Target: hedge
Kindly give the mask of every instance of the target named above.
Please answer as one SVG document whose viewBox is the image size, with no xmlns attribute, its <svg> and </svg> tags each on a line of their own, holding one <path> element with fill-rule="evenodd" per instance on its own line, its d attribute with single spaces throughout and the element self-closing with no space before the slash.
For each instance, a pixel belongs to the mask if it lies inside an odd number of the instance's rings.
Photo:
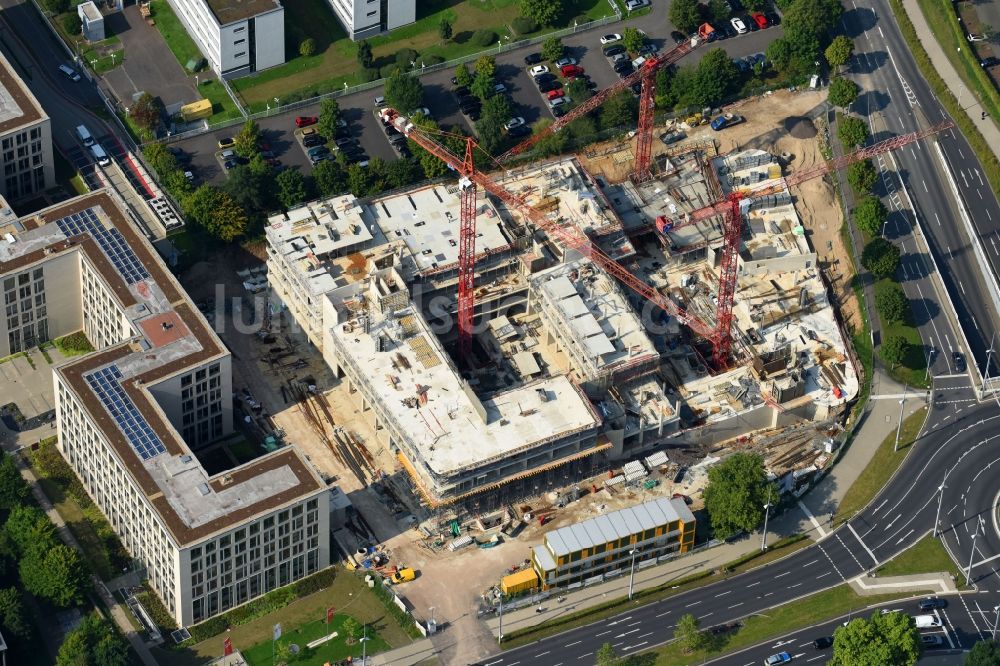
<svg viewBox="0 0 1000 666">
<path fill-rule="evenodd" d="M 490 46 L 497 41 L 497 34 L 491 30 L 481 29 L 473 33 L 471 40 L 474 44 L 484 47 Z"/>
<path fill-rule="evenodd" d="M 300 598 L 329 587 L 335 578 L 337 572 L 336 567 L 330 567 L 282 588 L 275 590 L 221 615 L 216 616 L 189 628 L 191 638 L 183 644 L 196 643 L 221 634 L 231 627 L 245 624 L 277 610 Z"/>
<path fill-rule="evenodd" d="M 512 29 L 520 35 L 529 34 L 538 30 L 538 24 L 533 20 L 527 17 L 519 16 L 514 19 L 511 24 Z"/>
</svg>

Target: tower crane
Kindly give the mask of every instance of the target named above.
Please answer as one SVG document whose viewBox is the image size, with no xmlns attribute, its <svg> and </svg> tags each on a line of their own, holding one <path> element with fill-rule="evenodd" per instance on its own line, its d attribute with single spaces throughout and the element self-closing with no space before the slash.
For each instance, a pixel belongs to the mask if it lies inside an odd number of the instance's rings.
<svg viewBox="0 0 1000 666">
<path fill-rule="evenodd" d="M 477 186 L 487 191 L 563 246 L 578 251 L 645 300 L 652 303 L 713 345 L 713 359 L 717 368 L 727 368 L 732 344 L 731 328 L 733 303 L 737 284 L 738 251 L 742 233 L 742 213 L 751 200 L 826 174 L 852 164 L 909 144 L 953 126 L 950 120 L 922 130 L 884 140 L 748 191 L 734 191 L 725 198 L 692 212 L 681 219 L 664 225 L 664 232 L 701 221 L 717 215 L 723 215 L 724 241 L 720 264 L 717 314 L 713 325 L 694 317 L 672 299 L 650 286 L 594 245 L 584 233 L 572 225 L 561 225 L 473 166 L 472 156 L 475 145 L 473 139 L 467 137 L 464 159 L 433 139 L 426 131 L 392 108 L 381 110 L 382 119 L 446 164 L 459 174 L 462 199 L 460 228 L 459 339 L 466 346 L 471 338 L 473 299 L 475 220 L 475 195 Z"/>
</svg>

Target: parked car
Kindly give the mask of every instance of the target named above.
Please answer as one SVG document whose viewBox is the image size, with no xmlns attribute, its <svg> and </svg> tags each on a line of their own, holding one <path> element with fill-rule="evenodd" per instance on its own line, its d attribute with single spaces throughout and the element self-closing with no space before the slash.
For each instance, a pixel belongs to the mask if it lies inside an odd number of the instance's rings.
<svg viewBox="0 0 1000 666">
<path fill-rule="evenodd" d="M 223 137 L 218 140 L 217 144 L 219 149 L 227 149 L 233 147 L 235 144 L 234 140 L 230 137 Z"/>
<path fill-rule="evenodd" d="M 781 24 L 781 17 L 775 12 L 769 11 L 764 13 L 765 18 L 767 19 L 770 25 L 775 26 Z"/>
<path fill-rule="evenodd" d="M 564 96 L 558 98 L 549 100 L 548 103 L 550 108 L 553 108 L 567 104 L 569 104 L 572 100 L 568 97 Z"/>
<path fill-rule="evenodd" d="M 678 142 L 686 138 L 686 134 L 681 131 L 675 131 L 677 132 L 672 132 L 661 134 L 659 138 L 664 145 L 670 145 L 674 143 Z"/>
<path fill-rule="evenodd" d="M 78 72 L 72 68 L 64 64 L 60 64 L 58 67 L 61 73 L 74 82 L 78 82 L 81 78 Z"/>
<path fill-rule="evenodd" d="M 574 58 L 570 57 L 565 57 L 556 61 L 554 64 L 556 67 L 561 68 L 567 65 L 575 65 L 579 62 Z"/>
<path fill-rule="evenodd" d="M 504 130 L 510 130 L 513 128 L 521 126 L 525 124 L 525 119 L 522 117 L 513 117 L 507 121 L 504 125 Z"/>
<path fill-rule="evenodd" d="M 555 99 L 564 95 L 563 89 L 556 89 L 558 90 L 553 90 L 546 93 L 546 97 L 550 100 Z"/>
<path fill-rule="evenodd" d="M 627 0 L 625 4 L 626 10 L 630 12 L 635 11 L 648 5 L 650 0 Z"/>
<path fill-rule="evenodd" d="M 671 39 L 678 45 L 683 43 L 688 40 L 687 36 L 682 33 L 678 31 L 674 30 L 670 34 Z"/>
<path fill-rule="evenodd" d="M 934 647 L 943 646 L 944 642 L 942 635 L 930 634 L 921 634 L 921 644 L 925 647 Z"/>
<path fill-rule="evenodd" d="M 550 74 L 545 74 L 535 77 L 534 78 L 535 83 L 541 85 L 539 84 L 547 83 L 552 81 L 556 81 L 557 79 L 554 74 L 548 73 Z"/>
<path fill-rule="evenodd" d="M 516 138 L 529 136 L 531 133 L 531 129 L 526 125 L 519 125 L 521 126 L 516 126 L 508 130 L 508 135 Z"/>
<path fill-rule="evenodd" d="M 315 117 L 300 116 L 295 118 L 295 124 L 297 128 L 301 128 L 316 124 L 319 118 Z"/>
<path fill-rule="evenodd" d="M 834 641 L 832 637 L 827 636 L 818 638 L 813 641 L 813 645 L 815 649 L 820 650 L 826 649 L 832 646 Z"/>
<path fill-rule="evenodd" d="M 934 597 L 923 598 L 919 603 L 919 609 L 922 611 L 928 611 L 941 608 L 945 608 L 947 605 L 947 601 L 943 599 Z"/>
<path fill-rule="evenodd" d="M 471 94 L 470 89 L 464 86 L 460 86 L 453 89 L 453 93 L 456 97 L 460 99 L 468 96 Z"/>
<path fill-rule="evenodd" d="M 226 171 L 233 169 L 239 163 L 234 159 L 231 159 L 224 161 L 223 166 Z"/>
<path fill-rule="evenodd" d="M 750 16 L 751 20 L 756 24 L 759 29 L 764 29 L 769 27 L 769 23 L 767 19 L 764 14 L 760 13 L 751 13 Z"/>
<path fill-rule="evenodd" d="M 303 139 L 302 143 L 304 147 L 308 148 L 319 145 L 323 145 L 325 143 L 325 139 L 318 135 L 312 135 Z"/>
<path fill-rule="evenodd" d="M 619 74 L 624 71 L 634 71 L 634 68 L 631 62 L 626 59 L 626 60 L 615 63 L 613 67 L 614 71 Z"/>
<path fill-rule="evenodd" d="M 529 69 L 529 74 L 534 77 L 541 75 L 546 74 L 550 72 L 549 67 L 545 65 L 537 65 Z"/>
<path fill-rule="evenodd" d="M 658 50 L 654 44 L 650 43 L 645 43 L 638 51 L 639 56 L 649 56 L 655 54 Z"/>
<path fill-rule="evenodd" d="M 558 81 L 549 81 L 539 85 L 539 91 L 545 93 L 562 88 L 562 83 Z"/>
<path fill-rule="evenodd" d="M 620 41 L 622 38 L 621 34 L 616 33 L 612 33 L 602 36 L 600 39 L 600 43 L 603 45 L 609 44 Z"/>
<path fill-rule="evenodd" d="M 560 118 L 566 115 L 567 111 L 566 107 L 559 106 L 552 109 L 553 116 L 557 118 Z"/>
<path fill-rule="evenodd" d="M 413 110 L 414 114 L 418 113 L 422 114 L 425 118 L 432 118 L 431 112 L 430 112 L 429 108 L 425 107 L 421 107 Z"/>
<path fill-rule="evenodd" d="M 376 108 L 384 108 L 387 104 L 386 100 L 384 96 L 378 96 L 374 98 L 374 104 Z"/>
<path fill-rule="evenodd" d="M 565 66 L 561 67 L 561 74 L 565 77 L 579 76 L 585 72 L 584 68 L 577 65 L 570 64 Z"/>
<path fill-rule="evenodd" d="M 540 53 L 534 53 L 527 55 L 524 59 L 525 65 L 529 66 L 538 64 L 542 62 L 542 58 Z"/>
<path fill-rule="evenodd" d="M 629 61 L 629 57 L 627 53 L 621 52 L 609 57 L 609 62 L 613 65 L 620 62 Z"/>
<path fill-rule="evenodd" d="M 504 83 L 497 83 L 494 87 L 494 93 L 499 94 L 503 94 L 509 91 L 508 90 Z"/>
<path fill-rule="evenodd" d="M 606 57 L 612 57 L 616 55 L 626 53 L 626 50 L 624 46 L 620 44 L 612 44 L 612 45 L 604 47 L 603 52 Z"/>
<path fill-rule="evenodd" d="M 729 21 L 735 31 L 739 34 L 745 34 L 748 30 L 747 26 L 744 23 L 740 17 L 734 17 Z"/>
<path fill-rule="evenodd" d="M 347 147 L 352 145 L 356 145 L 356 140 L 352 138 L 347 138 L 343 139 L 337 139 L 333 142 L 337 147 L 343 149 Z"/>
<path fill-rule="evenodd" d="M 463 111 L 463 112 L 468 118 L 474 122 L 478 121 L 480 117 L 481 111 L 481 107 L 476 106 Z"/>
</svg>

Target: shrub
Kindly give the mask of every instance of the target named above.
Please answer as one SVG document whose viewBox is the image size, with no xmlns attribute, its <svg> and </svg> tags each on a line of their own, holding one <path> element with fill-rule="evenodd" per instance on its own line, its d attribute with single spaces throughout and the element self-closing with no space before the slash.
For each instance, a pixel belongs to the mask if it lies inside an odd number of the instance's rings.
<svg viewBox="0 0 1000 666">
<path fill-rule="evenodd" d="M 445 62 L 445 59 L 441 56 L 435 54 L 424 57 L 422 60 L 425 65 L 428 66 L 439 64 Z"/>
<path fill-rule="evenodd" d="M 497 40 L 497 34 L 491 30 L 481 29 L 474 32 L 471 38 L 471 41 L 478 46 L 486 47 L 494 44 Z"/>
<path fill-rule="evenodd" d="M 903 322 L 909 307 L 909 301 L 900 285 L 894 282 L 881 282 L 876 285 L 875 292 L 875 304 L 878 311 L 887 322 Z"/>
<path fill-rule="evenodd" d="M 379 75 L 378 78 L 386 79 L 390 77 L 396 71 L 401 69 L 397 63 L 393 63 L 386 65 L 382 66 L 378 71 Z"/>
<path fill-rule="evenodd" d="M 374 68 L 364 68 L 359 72 L 359 77 L 362 81 L 366 83 L 375 81 L 382 78 L 378 69 Z"/>
<path fill-rule="evenodd" d="M 512 29 L 520 35 L 530 34 L 538 30 L 538 24 L 533 20 L 527 17 L 520 16 L 515 18 L 511 23 Z"/>
<path fill-rule="evenodd" d="M 82 24 L 81 20 L 77 14 L 73 13 L 67 14 L 61 17 L 60 22 L 63 28 L 68 34 L 73 35 L 81 34 L 82 30 Z"/>
<path fill-rule="evenodd" d="M 48 9 L 54 13 L 59 14 L 66 12 L 70 9 L 70 0 L 45 0 L 44 4 Z"/>
<path fill-rule="evenodd" d="M 865 246 L 862 252 L 861 263 L 876 279 L 891 277 L 896 271 L 899 265 L 900 249 L 892 243 L 877 236 Z"/>
<path fill-rule="evenodd" d="M 412 62 L 416 62 L 417 66 L 419 66 L 419 56 L 418 52 L 410 48 L 405 48 L 398 51 L 395 56 L 395 63 L 403 72 L 407 71 L 413 67 Z"/>
<path fill-rule="evenodd" d="M 306 38 L 300 43 L 299 50 L 300 55 L 306 57 L 313 55 L 316 51 L 316 43 L 314 39 L 310 38 Z"/>
</svg>

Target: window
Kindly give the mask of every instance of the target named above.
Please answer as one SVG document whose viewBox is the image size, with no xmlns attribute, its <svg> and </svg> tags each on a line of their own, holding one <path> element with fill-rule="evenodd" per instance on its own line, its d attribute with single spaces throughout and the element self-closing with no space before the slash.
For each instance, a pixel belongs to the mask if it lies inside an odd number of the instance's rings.
<svg viewBox="0 0 1000 666">
<path fill-rule="evenodd" d="M 246 39 L 239 39 L 234 42 L 233 45 L 236 46 L 243 44 L 246 42 Z"/>
<path fill-rule="evenodd" d="M 377 14 L 377 10 L 375 10 L 367 13 L 367 17 L 372 17 L 376 15 Z"/>
<path fill-rule="evenodd" d="M 240 33 L 245 31 L 246 30 L 246 26 L 241 26 L 239 27 L 234 29 L 233 32 L 236 33 Z"/>
<path fill-rule="evenodd" d="M 243 52 L 235 53 L 234 58 L 242 58 L 246 56 L 246 52 L 245 51 Z"/>
</svg>

